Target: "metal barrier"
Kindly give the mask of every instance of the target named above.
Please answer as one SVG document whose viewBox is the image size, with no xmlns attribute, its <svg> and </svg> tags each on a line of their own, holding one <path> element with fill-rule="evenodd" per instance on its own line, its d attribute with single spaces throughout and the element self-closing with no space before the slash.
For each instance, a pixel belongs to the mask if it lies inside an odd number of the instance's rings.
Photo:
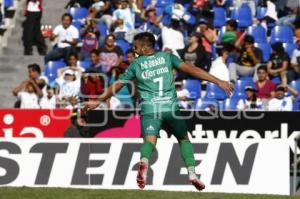
<svg viewBox="0 0 300 199">
<path fill-rule="evenodd" d="M 298 165 L 300 162 L 300 157 L 298 158 L 297 156 L 298 142 L 300 142 L 300 132 L 297 137 L 296 135 L 294 142 L 295 140 L 294 144 L 295 142 L 294 149 L 294 156 L 293 160 L 294 158 L 293 171 L 293 195 L 295 195 L 297 191 L 297 169 Z"/>
</svg>

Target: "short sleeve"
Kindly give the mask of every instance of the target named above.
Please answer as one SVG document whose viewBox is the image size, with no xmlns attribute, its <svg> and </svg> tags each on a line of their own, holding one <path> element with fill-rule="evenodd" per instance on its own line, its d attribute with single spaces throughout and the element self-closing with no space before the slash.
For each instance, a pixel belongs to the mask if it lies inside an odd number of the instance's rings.
<svg viewBox="0 0 300 199">
<path fill-rule="evenodd" d="M 128 83 L 128 81 L 132 80 L 135 76 L 135 71 L 136 63 L 134 62 L 132 63 L 131 63 L 125 72 L 121 75 L 119 79 L 123 84 Z"/>
<path fill-rule="evenodd" d="M 56 35 L 58 35 L 60 30 L 60 26 L 56 26 L 54 30 L 53 29 L 53 34 Z"/>
<path fill-rule="evenodd" d="M 73 25 L 72 28 L 73 26 L 72 31 L 72 37 L 75 39 L 79 39 L 79 32 Z"/>
<path fill-rule="evenodd" d="M 181 64 L 184 62 L 176 56 L 172 54 L 170 54 L 170 58 L 172 65 L 174 68 L 179 69 Z"/>
</svg>

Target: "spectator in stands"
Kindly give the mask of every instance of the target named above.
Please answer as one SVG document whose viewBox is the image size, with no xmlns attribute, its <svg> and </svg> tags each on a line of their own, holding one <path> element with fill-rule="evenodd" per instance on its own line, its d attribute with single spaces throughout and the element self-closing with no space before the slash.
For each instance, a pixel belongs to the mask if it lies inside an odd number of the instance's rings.
<svg viewBox="0 0 300 199">
<path fill-rule="evenodd" d="M 230 81 L 229 76 L 229 72 L 228 68 L 226 64 L 229 55 L 229 51 L 225 48 L 220 49 L 222 50 L 218 50 L 218 52 L 219 56 L 212 62 L 212 65 L 209 72 L 210 74 L 215 76 L 222 80 L 226 81 Z"/>
<path fill-rule="evenodd" d="M 177 50 L 185 49 L 184 48 L 185 46 L 184 41 L 184 37 L 182 33 L 179 29 L 180 23 L 178 20 L 172 19 L 169 27 L 164 27 L 166 26 L 161 25 L 162 32 L 161 36 L 162 40 L 162 47 L 163 51 L 167 50 L 171 50 L 173 54 L 177 55 L 178 56 Z"/>
<path fill-rule="evenodd" d="M 178 51 L 180 56 L 184 62 L 194 65 L 203 69 L 207 71 L 209 70 L 210 63 L 211 61 L 209 57 L 208 58 L 207 53 L 202 45 L 202 37 L 200 33 L 195 33 L 190 37 L 189 44 L 182 50 L 180 50 Z"/>
<path fill-rule="evenodd" d="M 68 69 L 73 70 L 76 74 L 76 76 L 79 72 L 77 71 L 81 71 L 80 74 L 86 70 L 83 67 L 79 66 L 78 65 L 78 55 L 74 53 L 73 53 L 69 55 L 68 60 L 68 66 L 61 68 L 60 67 L 57 71 L 57 75 L 58 77 L 63 75 L 63 72 L 67 70 Z"/>
<path fill-rule="evenodd" d="M 240 57 L 238 61 L 238 63 L 231 63 L 229 66 L 230 75 L 230 79 L 233 83 L 234 82 L 238 79 L 239 76 L 253 76 L 255 72 L 257 67 L 261 64 L 262 57 L 262 53 L 260 49 L 254 47 L 254 39 L 251 35 L 246 35 L 244 40 L 244 44 L 240 50 Z"/>
<path fill-rule="evenodd" d="M 111 68 L 115 66 L 119 66 L 122 61 L 123 57 L 123 53 L 121 48 L 115 45 L 116 39 L 114 35 L 112 34 L 108 34 L 105 39 L 105 43 L 104 47 L 100 48 L 100 63 L 102 67 L 102 72 L 105 73 L 106 73 L 111 70 Z"/>
<path fill-rule="evenodd" d="M 36 109 L 40 108 L 38 101 L 39 101 L 39 98 L 43 96 L 43 94 L 41 90 L 37 84 L 34 80 L 27 80 L 23 82 L 13 90 L 13 95 L 17 97 L 20 101 L 20 108 L 23 109 Z"/>
<path fill-rule="evenodd" d="M 134 13 L 129 5 L 129 1 L 127 0 L 119 0 L 117 3 L 118 10 L 117 8 L 113 13 L 113 22 L 115 25 L 118 24 L 123 24 L 123 29 L 125 32 L 129 32 L 135 29 L 135 17 Z"/>
<path fill-rule="evenodd" d="M 122 72 L 128 68 L 128 67 L 132 62 L 135 58 L 135 51 L 134 53 L 133 49 L 129 49 L 128 51 L 127 49 L 126 56 L 126 61 L 120 64 L 119 67 L 121 69 L 121 73 Z"/>
<path fill-rule="evenodd" d="M 147 6 L 146 9 L 143 9 L 141 15 L 141 19 L 145 21 L 144 22 L 143 25 L 139 27 L 139 30 L 153 33 L 157 40 L 161 35 L 161 30 L 159 26 L 160 21 L 161 23 L 162 17 L 163 16 L 157 16 L 156 9 L 155 7 L 150 5 L 151 6 Z"/>
<path fill-rule="evenodd" d="M 262 26 L 267 30 L 268 30 L 268 35 L 269 35 L 271 31 L 269 30 L 268 29 L 268 24 L 271 24 L 276 23 L 277 19 L 278 20 L 276 5 L 274 4 L 276 0 L 267 0 L 267 9 L 264 17 L 261 23 Z"/>
<path fill-rule="evenodd" d="M 130 84 L 128 84 L 125 86 L 114 95 L 120 102 L 120 108 L 133 108 L 133 104 L 134 104 L 132 97 L 133 92 L 134 94 L 133 86 Z M 113 67 L 108 74 L 108 75 L 110 78 L 109 85 L 111 85 L 118 80 L 121 74 L 121 70 L 117 67 Z"/>
<path fill-rule="evenodd" d="M 267 65 L 268 72 L 271 77 L 275 77 L 279 76 L 283 85 L 287 85 L 287 71 L 289 67 L 290 63 L 290 59 L 289 56 L 284 50 L 283 46 L 281 42 L 277 42 L 273 44 L 272 45 L 272 53 Z"/>
<path fill-rule="evenodd" d="M 54 88 L 50 87 L 52 86 L 47 86 L 47 95 L 44 95 L 41 99 L 39 104 L 42 110 L 43 109 L 55 109 L 56 107 L 56 96 L 54 94 Z"/>
<path fill-rule="evenodd" d="M 28 70 L 28 76 L 29 80 L 33 80 L 39 87 L 42 91 L 43 90 L 47 87 L 44 86 L 47 85 L 48 81 L 48 78 L 45 76 L 41 75 L 41 69 L 39 65 L 37 64 L 31 64 L 27 66 Z"/>
<path fill-rule="evenodd" d="M 76 27 L 75 28 L 72 24 L 73 17 L 68 13 L 64 13 L 62 17 L 62 24 L 57 26 L 54 30 L 52 36 L 49 38 L 52 40 L 56 39 L 57 43 L 55 47 L 45 56 L 45 63 L 56 60 L 63 59 L 67 60 L 70 54 L 74 52 L 79 38 L 79 33 Z"/>
<path fill-rule="evenodd" d="M 82 74 L 81 70 L 78 69 L 76 74 L 73 70 L 64 67 L 64 71 L 60 74 L 56 80 L 56 84 L 57 83 L 59 87 L 58 94 L 58 101 L 60 106 L 64 107 L 76 104 L 76 100 L 75 100 L 78 96 L 80 92 L 81 82 L 81 78 L 80 78 Z"/>
<path fill-rule="evenodd" d="M 280 84 L 276 87 L 275 92 L 274 98 L 271 99 L 268 104 L 268 110 L 271 111 L 292 111 L 293 109 L 293 99 L 297 98 L 298 96 L 298 92 L 293 88 L 289 86 Z M 287 96 L 287 91 L 288 91 L 293 95 L 291 96 Z"/>
<path fill-rule="evenodd" d="M 32 50 L 33 45 L 36 45 L 39 53 L 41 55 L 46 55 L 47 47 L 45 43 L 44 37 L 42 36 L 41 29 L 41 21 L 43 8 L 42 7 L 42 0 L 26 0 L 26 6 L 25 15 L 26 19 L 23 23 L 23 35 L 22 37 L 24 49 L 24 55 L 33 55 L 33 48 Z"/>
<path fill-rule="evenodd" d="M 202 44 L 205 50 L 211 58 L 212 52 L 212 46 L 217 40 L 217 36 L 215 31 L 210 28 L 209 28 L 207 19 L 202 18 L 204 19 L 200 19 L 199 24 L 197 30 L 197 32 L 200 32 L 202 36 Z"/>
<path fill-rule="evenodd" d="M 262 102 L 259 98 L 258 99 L 256 94 L 257 90 L 256 89 L 250 86 L 245 88 L 246 95 L 246 99 L 240 99 L 238 102 L 237 109 L 241 111 L 248 110 L 261 110 L 262 108 Z"/>
<path fill-rule="evenodd" d="M 258 67 L 257 72 L 258 79 L 255 83 L 255 87 L 257 91 L 257 97 L 263 99 L 267 99 L 267 100 L 274 96 L 274 92 L 276 87 L 274 83 L 270 80 L 269 81 L 268 75 L 267 68 L 265 65 L 261 65 L 263 66 Z"/>
<path fill-rule="evenodd" d="M 89 13 L 88 18 L 95 18 L 100 22 L 104 22 L 108 28 L 108 30 L 110 30 L 112 23 L 112 5 L 112 1 L 108 0 L 94 0 L 94 1 L 93 5 L 89 8 Z"/>
<path fill-rule="evenodd" d="M 91 51 L 95 49 L 98 49 L 99 45 L 99 41 L 100 31 L 95 20 L 93 19 L 87 19 L 85 27 L 81 29 L 80 33 L 81 35 L 83 45 L 82 45 L 80 53 L 80 59 L 82 59 L 87 58 L 90 54 Z"/>
<path fill-rule="evenodd" d="M 180 108 L 185 109 L 189 109 L 191 108 L 191 104 L 190 106 L 188 99 L 189 101 L 190 94 L 188 90 L 184 88 L 183 81 L 184 80 L 180 79 L 177 78 L 174 83 L 175 85 L 177 97 L 179 104 Z"/>
<path fill-rule="evenodd" d="M 300 78 L 300 43 L 299 41 L 297 42 L 298 46 L 293 52 L 291 60 L 291 70 L 288 71 L 288 80 L 289 82 Z"/>
<path fill-rule="evenodd" d="M 104 88 L 103 81 L 99 75 L 99 74 L 96 68 L 91 68 L 84 73 L 82 77 L 81 92 L 82 94 L 86 96 L 90 99 L 97 99 L 97 95 L 100 96 L 98 95 L 102 94 Z"/>
<path fill-rule="evenodd" d="M 92 50 L 90 53 L 91 64 L 90 68 L 93 68 L 98 69 L 96 70 L 100 73 L 102 73 L 102 69 L 100 61 L 99 50 Z"/>
</svg>

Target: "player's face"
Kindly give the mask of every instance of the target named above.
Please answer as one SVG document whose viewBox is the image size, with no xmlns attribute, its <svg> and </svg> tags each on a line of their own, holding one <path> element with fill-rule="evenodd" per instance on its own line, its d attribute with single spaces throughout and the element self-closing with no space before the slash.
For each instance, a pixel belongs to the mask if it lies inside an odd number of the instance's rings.
<svg viewBox="0 0 300 199">
<path fill-rule="evenodd" d="M 128 63 L 130 63 L 134 60 L 135 56 L 133 53 L 128 53 L 127 55 L 127 59 Z"/>
<path fill-rule="evenodd" d="M 91 60 L 93 64 L 98 64 L 99 62 L 99 56 L 97 54 L 93 53 L 91 55 Z"/>
<path fill-rule="evenodd" d="M 77 58 L 74 56 L 70 56 L 72 57 L 69 57 L 68 63 L 69 61 L 69 66 L 77 66 Z"/>
<path fill-rule="evenodd" d="M 144 53 L 144 46 L 143 46 L 141 41 L 137 40 L 133 42 L 135 43 L 134 44 L 133 48 L 136 54 L 141 55 L 145 54 Z"/>
<path fill-rule="evenodd" d="M 34 79 L 38 78 L 39 74 L 37 71 L 32 70 L 32 68 L 29 68 L 28 71 L 28 76 L 30 79 Z"/>
</svg>

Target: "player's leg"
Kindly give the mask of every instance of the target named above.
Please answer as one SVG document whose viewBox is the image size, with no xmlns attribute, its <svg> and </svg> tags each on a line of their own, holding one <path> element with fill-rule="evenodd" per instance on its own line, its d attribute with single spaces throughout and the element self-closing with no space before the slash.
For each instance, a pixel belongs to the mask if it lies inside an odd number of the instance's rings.
<svg viewBox="0 0 300 199">
<path fill-rule="evenodd" d="M 194 185 L 198 190 L 203 190 L 205 187 L 204 183 L 200 181 L 196 174 L 195 169 L 195 162 L 193 146 L 188 137 L 187 132 L 187 128 L 185 120 L 181 117 L 180 111 L 176 111 L 176 113 L 169 117 L 168 122 L 171 126 L 172 133 L 177 139 L 179 144 L 181 156 L 184 162 L 188 172 L 189 178 L 190 183 Z"/>
<path fill-rule="evenodd" d="M 159 132 L 161 126 L 161 122 L 160 120 L 153 117 L 153 115 L 146 115 L 142 116 L 141 121 L 142 131 L 144 139 L 144 143 L 142 145 L 140 150 L 141 156 L 140 160 L 138 173 L 137 178 L 137 182 L 138 186 L 142 189 L 145 187 L 146 183 L 149 161 L 153 152 L 154 151 L 157 140 L 157 136 Z"/>
</svg>

